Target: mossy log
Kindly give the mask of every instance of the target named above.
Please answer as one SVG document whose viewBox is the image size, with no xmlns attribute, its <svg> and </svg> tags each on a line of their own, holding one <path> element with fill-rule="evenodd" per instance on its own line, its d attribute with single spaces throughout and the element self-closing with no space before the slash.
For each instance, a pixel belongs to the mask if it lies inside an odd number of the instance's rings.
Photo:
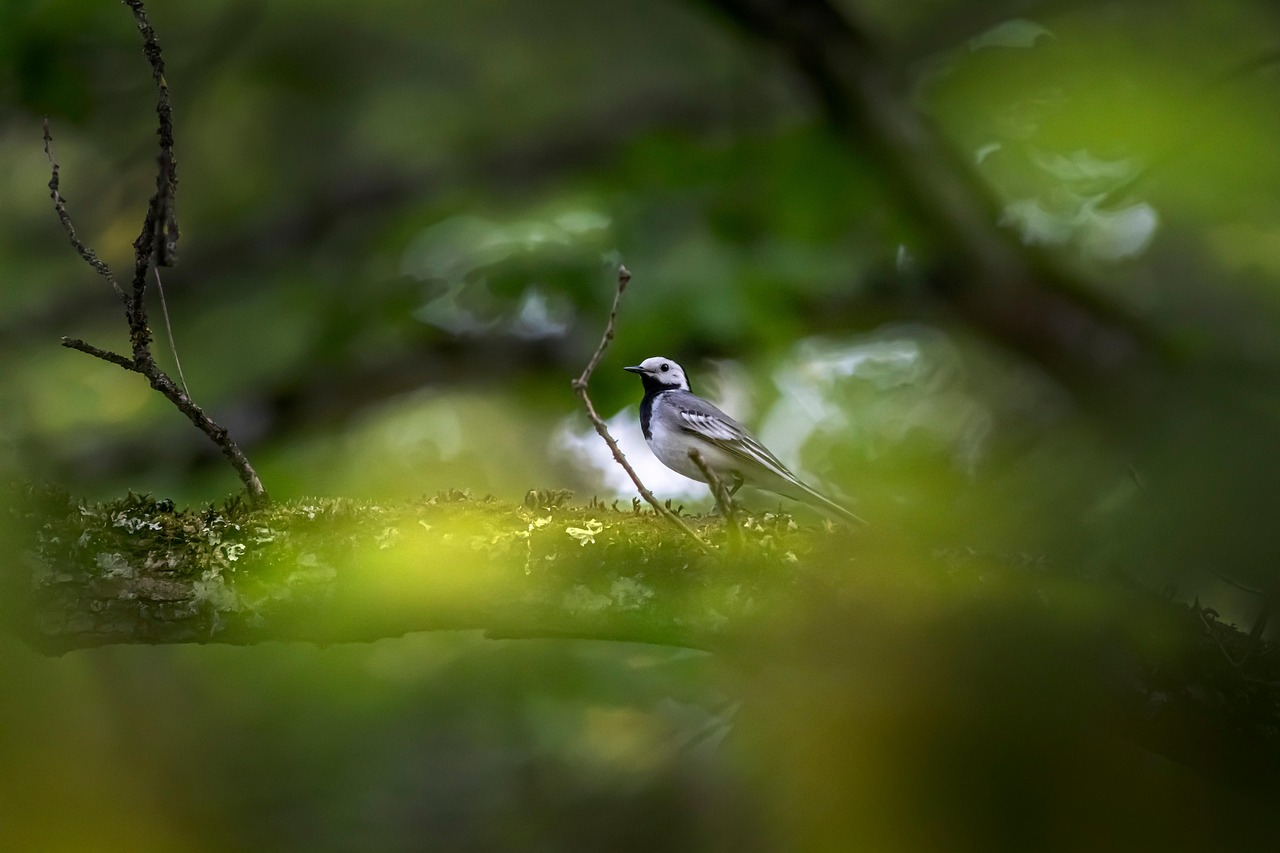
<svg viewBox="0 0 1280 853">
<path fill-rule="evenodd" d="M 45 654 L 113 643 L 253 643 L 266 640 L 364 641 L 422 630 L 481 629 L 502 637 L 577 636 L 710 648 L 730 626 L 750 616 L 808 546 L 798 527 L 786 517 L 769 514 L 749 520 L 750 548 L 728 547 L 719 518 L 691 519 L 720 548 L 707 556 L 650 512 L 634 506 L 516 506 L 456 493 L 417 502 L 385 505 L 347 500 L 314 500 L 257 508 L 237 503 L 197 510 L 177 510 L 168 502 L 136 496 L 108 504 L 86 504 L 46 495 L 27 512 L 20 572 L 8 574 L 8 627 Z"/>
<path fill-rule="evenodd" d="M 687 519 L 713 547 L 709 555 L 646 508 L 630 506 L 513 505 L 457 493 L 415 502 L 383 505 L 349 500 L 315 500 L 256 508 L 237 503 L 188 511 L 138 496 L 102 505 L 30 492 L 11 509 L 13 551 L 3 573 L 3 627 L 46 655 L 115 643 L 253 643 L 275 639 L 331 643 L 374 640 L 414 631 L 478 629 L 500 638 L 570 637 L 654 643 L 719 651 L 739 668 L 817 669 L 816 680 L 840 691 L 865 654 L 888 655 L 929 683 L 988 682 L 996 706 L 1026 691 L 1078 703 L 1078 696 L 1099 697 L 1101 704 L 1084 714 L 1098 725 L 1252 794 L 1280 791 L 1280 655 L 1202 609 L 1159 596 L 1116 578 L 1085 577 L 1026 559 L 995 559 L 963 549 L 919 553 L 887 531 L 857 532 L 799 526 L 787 516 L 772 513 L 745 517 L 740 536 L 729 537 L 717 516 Z"/>
</svg>

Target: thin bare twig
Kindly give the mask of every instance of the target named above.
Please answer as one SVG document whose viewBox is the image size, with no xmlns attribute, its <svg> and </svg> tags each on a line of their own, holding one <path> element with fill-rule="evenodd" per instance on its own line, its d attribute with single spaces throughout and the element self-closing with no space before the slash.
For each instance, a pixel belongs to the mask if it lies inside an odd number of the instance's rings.
<svg viewBox="0 0 1280 853">
<path fill-rule="evenodd" d="M 572 385 L 596 431 L 608 446 L 615 460 L 624 469 L 642 497 L 654 508 L 655 512 L 664 517 L 697 543 L 702 550 L 709 552 L 712 547 L 681 518 L 664 506 L 642 482 L 609 432 L 606 425 L 595 410 L 588 393 L 588 386 L 590 378 L 615 334 L 617 312 L 624 291 L 631 277 L 625 266 L 619 265 L 618 283 L 603 336 L 599 345 L 579 377 L 572 381 Z"/>
<path fill-rule="evenodd" d="M 63 347 L 79 351 L 121 367 L 126 370 L 133 372 L 139 372 L 134 362 L 124 356 L 92 345 L 82 340 L 63 336 L 61 343 Z"/>
<path fill-rule="evenodd" d="M 710 487 L 713 496 L 726 524 L 731 543 L 736 547 L 741 541 L 741 532 L 738 520 L 737 511 L 730 493 L 723 480 L 714 473 L 706 463 L 701 453 L 695 448 L 691 448 L 688 453 L 691 460 L 703 475 Z"/>
<path fill-rule="evenodd" d="M 618 269 L 617 280 L 617 288 L 615 292 L 605 330 L 601 342 L 585 367 L 581 375 L 574 381 L 573 386 L 576 391 L 585 391 L 591 376 L 598 365 L 605 351 L 615 336 L 617 314 L 622 296 L 631 278 L 631 274 L 625 266 L 620 264 Z"/>
<path fill-rule="evenodd" d="M 156 181 L 156 191 L 151 198 L 142 230 L 134 244 L 136 256 L 134 287 L 138 300 L 146 286 L 145 276 L 149 265 L 154 262 L 157 266 L 173 266 L 176 261 L 176 246 L 179 235 L 174 202 L 177 185 L 176 161 L 173 155 L 174 140 L 171 105 L 162 52 L 141 0 L 123 0 L 133 13 L 140 34 L 144 42 L 143 51 L 151 66 L 158 93 L 156 110 L 158 121 L 157 134 L 160 140 L 159 165 Z"/>
<path fill-rule="evenodd" d="M 94 251 L 79 238 L 66 207 L 65 201 L 60 192 L 60 177 L 59 168 L 53 153 L 48 118 L 43 121 L 44 150 L 51 168 L 51 178 L 48 185 L 58 218 L 72 246 L 86 263 L 108 281 L 121 300 L 128 306 L 128 299 L 108 265 L 98 257 Z"/>
<path fill-rule="evenodd" d="M 63 338 L 63 345 L 140 374 L 216 444 L 237 472 L 252 502 L 259 505 L 268 502 L 265 489 L 245 454 L 229 436 L 227 430 L 211 419 L 168 374 L 159 367 L 151 351 L 152 340 L 145 302 L 148 270 L 174 263 L 178 233 L 174 204 L 177 183 L 170 101 L 161 51 L 141 0 L 123 0 L 134 15 L 158 89 L 157 113 L 160 144 L 156 190 L 149 202 L 141 233 L 135 242 L 135 273 L 130 293 L 122 289 L 108 268 L 76 235 L 59 188 L 59 170 L 51 149 L 51 139 L 46 121 L 44 137 L 52 172 L 50 187 L 57 214 L 74 247 L 83 259 L 110 281 L 125 305 L 132 353 L 131 358 L 93 346 L 79 339 Z"/>
</svg>

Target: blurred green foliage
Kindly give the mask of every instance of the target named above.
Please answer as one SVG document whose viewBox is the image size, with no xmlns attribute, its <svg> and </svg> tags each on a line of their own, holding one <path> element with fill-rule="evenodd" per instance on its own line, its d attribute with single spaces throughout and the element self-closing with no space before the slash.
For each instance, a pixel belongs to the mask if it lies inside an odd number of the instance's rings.
<svg viewBox="0 0 1280 853">
<path fill-rule="evenodd" d="M 761 655 L 759 671 L 696 654 L 584 643 L 485 642 L 471 636 L 416 636 L 358 647 L 107 649 L 45 661 L 7 640 L 0 661 L 0 821 L 14 849 L 419 849 L 425 836 L 441 849 L 835 849 L 855 835 L 877 849 L 1055 849 L 1054 839 L 1208 844 L 1227 827 L 1250 827 L 1250 808 L 1197 776 L 1101 738 L 1064 760 L 1092 699 L 1065 692 L 1057 669 L 1029 682 L 1035 700 L 987 702 L 1038 669 L 1019 641 L 1055 660 L 1079 654 L 1073 626 L 1056 633 L 988 601 L 975 613 L 914 591 L 919 556 L 950 547 L 1135 578 L 1182 601 L 1197 596 L 1247 628 L 1260 603 L 1221 577 L 1258 588 L 1275 582 L 1280 239 L 1278 10 L 1266 2 L 849 2 L 902 70 L 914 101 L 998 201 L 1006 227 L 1086 274 L 1097 296 L 1129 308 L 1178 355 L 1135 387 L 1101 388 L 1097 407 L 929 295 L 938 240 L 910 215 L 874 151 L 834 136 L 794 67 L 701 3 L 172 2 L 148 5 L 167 59 L 177 132 L 181 265 L 163 274 L 175 341 L 193 397 L 241 440 L 273 495 L 408 499 L 458 486 L 516 501 L 529 488 L 611 489 L 564 450 L 566 436 L 587 434 L 568 388 L 600 335 L 618 259 L 633 271 L 615 343 L 591 387 L 606 418 L 636 405 L 640 389 L 616 368 L 659 353 L 684 362 L 699 392 L 722 401 L 810 478 L 850 497 L 878 532 L 862 569 L 903 580 L 871 601 L 867 648 L 833 629 Z M 116 297 L 69 249 L 51 210 L 39 122 L 48 115 L 70 210 L 84 239 L 124 272 L 153 180 L 154 92 L 126 9 L 82 0 L 12 0 L 0 6 L 0 470 L 101 499 L 135 488 L 186 503 L 222 500 L 237 484 L 218 453 L 138 377 L 57 347 L 60 334 L 122 350 L 126 333 Z M 170 363 L 158 302 L 151 302 L 158 357 Z M 1196 802 L 1217 814 L 1170 835 Z M 926 827 L 935 805 L 951 833 L 939 840 Z M 741 699 L 747 722 L 719 748 Z M 637 463 L 648 457 L 633 433 L 624 448 Z M 818 604 L 795 623 L 831 617 Z"/>
</svg>

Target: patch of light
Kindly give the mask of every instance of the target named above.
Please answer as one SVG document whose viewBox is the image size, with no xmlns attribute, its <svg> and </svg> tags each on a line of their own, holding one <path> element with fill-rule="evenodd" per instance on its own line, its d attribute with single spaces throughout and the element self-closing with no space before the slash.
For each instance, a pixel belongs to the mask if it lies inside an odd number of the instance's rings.
<svg viewBox="0 0 1280 853">
<path fill-rule="evenodd" d="M 898 272 L 905 275 L 913 273 L 916 266 L 916 262 L 914 257 L 904 244 L 899 244 L 896 251 L 895 260 L 895 266 Z"/>
<path fill-rule="evenodd" d="M 526 339 L 563 336 L 573 320 L 570 300 L 546 291 L 531 280 L 518 300 L 495 297 L 489 290 L 485 271 L 507 259 L 540 252 L 548 247 L 576 249 L 595 255 L 612 222 L 608 215 L 586 208 L 564 211 L 549 219 L 528 218 L 504 223 L 472 215 L 457 215 L 422 229 L 401 255 L 400 273 L 430 283 L 430 296 L 413 314 L 419 320 L 458 336 L 494 333 L 495 328 Z"/>
<path fill-rule="evenodd" d="M 1013 201 L 1004 207 L 999 222 L 1000 226 L 1012 226 L 1019 231 L 1024 242 L 1030 245 L 1064 245 L 1069 241 L 1074 230 L 1073 217 L 1067 216 L 1049 211 L 1035 197 Z"/>
<path fill-rule="evenodd" d="M 967 43 L 969 50 L 975 52 L 983 49 L 996 47 L 1011 48 L 1032 48 L 1041 37 L 1053 38 L 1052 31 L 1032 21 L 1025 19 L 1012 19 L 1000 23 L 975 37 L 970 38 Z"/>
<path fill-rule="evenodd" d="M 1057 246 L 1075 244 L 1088 256 L 1100 261 L 1116 261 L 1138 256 L 1148 247 L 1158 227 L 1159 219 L 1157 211 L 1145 201 L 1115 210 L 1105 210 L 1098 206 L 1104 197 L 1100 195 L 1078 201 L 1078 205 L 1062 210 L 1048 210 L 1036 199 L 1017 200 L 1007 205 L 1001 215 L 1000 224 L 1016 227 L 1027 244 Z"/>
<path fill-rule="evenodd" d="M 695 392 L 738 420 L 744 422 L 749 422 L 754 415 L 755 401 L 751 378 L 747 370 L 739 362 L 729 359 L 717 359 L 709 361 L 712 371 L 708 374 L 695 377 L 697 384 Z M 707 371 L 698 371 L 701 375 Z"/>
<path fill-rule="evenodd" d="M 1155 209 L 1147 203 L 1138 203 L 1112 212 L 1088 207 L 1081 237 L 1081 245 L 1086 253 L 1104 260 L 1118 260 L 1139 256 L 1147 247 L 1153 238 L 1159 223 L 1159 218 Z"/>
<path fill-rule="evenodd" d="M 549 297 L 535 285 L 526 289 L 511 324 L 512 334 L 525 339 L 538 339 L 561 336 L 566 332 L 572 319 L 572 307 L 568 300 L 555 294 Z"/>
<path fill-rule="evenodd" d="M 404 395 L 394 408 L 388 407 L 387 418 L 382 426 L 386 451 L 406 459 L 422 454 L 430 447 L 441 461 L 447 461 L 457 457 L 463 450 L 463 429 L 455 409 L 449 401 L 438 398 L 431 392 L 424 391 Z"/>
<path fill-rule="evenodd" d="M 900 336 L 878 337 L 852 344 L 839 345 L 818 339 L 806 339 L 797 345 L 790 369 L 796 374 L 792 378 L 803 380 L 807 375 L 827 384 L 843 378 L 854 377 L 870 381 L 882 388 L 916 382 L 924 366 L 919 340 L 904 334 Z"/>
<path fill-rule="evenodd" d="M 1068 155 L 1035 152 L 1034 157 L 1037 166 L 1054 177 L 1066 183 L 1075 183 L 1099 180 L 1116 183 L 1127 180 L 1137 174 L 1139 166 L 1131 159 L 1105 160 L 1094 156 L 1083 148 Z"/>
<path fill-rule="evenodd" d="M 932 452 L 971 476 L 985 458 L 998 417 L 967 369 L 968 357 L 948 335 L 927 326 L 896 325 L 865 335 L 841 339 L 812 338 L 799 341 L 774 369 L 770 377 L 778 393 L 775 400 L 753 417 L 757 404 L 749 379 L 735 361 L 716 362 L 714 372 L 694 368 L 695 390 L 753 429 L 759 439 L 802 479 L 823 491 L 840 492 L 824 476 L 841 467 L 835 454 L 855 453 L 869 460 L 892 456 L 903 443 Z M 583 478 L 610 496 L 633 498 L 634 486 L 589 424 L 573 416 L 562 423 L 551 441 L 552 450 L 572 463 Z M 654 458 L 643 440 L 635 407 L 628 407 L 610 418 L 607 425 L 643 481 L 661 498 L 708 500 L 707 486 L 673 473 Z M 1053 400 L 1033 376 L 1009 375 L 1002 378 L 1001 400 L 1021 399 L 1018 411 L 1048 412 Z"/>
<path fill-rule="evenodd" d="M 991 155 L 1001 150 L 1004 144 L 998 142 L 992 142 L 981 146 L 975 150 L 974 155 L 975 164 L 980 165 Z"/>
<path fill-rule="evenodd" d="M 593 210 L 582 209 L 563 212 L 550 220 L 528 219 L 502 223 L 472 215 L 459 215 L 446 219 L 423 230 L 406 248 L 401 261 L 401 273 L 415 278 L 460 283 L 474 270 L 499 262 L 517 253 L 535 250 L 547 244 L 568 246 L 599 235 L 610 227 L 611 221 L 607 215 Z"/>
<path fill-rule="evenodd" d="M 554 222 L 557 227 L 570 234 L 579 235 L 606 231 L 612 224 L 611 218 L 607 215 L 598 211 L 589 209 L 578 209 L 565 212 L 555 217 Z"/>
<path fill-rule="evenodd" d="M 402 256 L 401 273 L 423 280 L 440 280 L 459 283 L 475 268 L 497 262 L 510 254 L 512 241 L 506 229 L 496 223 L 477 216 L 459 215 L 442 221 L 423 230 L 409 245 Z"/>
<path fill-rule="evenodd" d="M 500 318 L 483 318 L 475 311 L 461 302 L 466 285 L 459 282 L 450 285 L 446 292 L 421 306 L 413 312 L 413 316 L 420 321 L 458 336 L 483 334 L 489 332 L 500 322 Z M 471 298 L 484 295 L 487 291 L 486 284 L 482 281 L 471 286 Z"/>
<path fill-rule="evenodd" d="M 1151 204 L 1140 202 L 1117 208 L 1105 208 L 1109 196 L 1139 174 L 1141 165 L 1130 159 L 1104 160 L 1082 149 L 1067 155 L 1032 152 L 1036 166 L 1053 180 L 1055 187 L 1052 192 L 1013 200 L 1002 211 L 1000 224 L 1016 228 L 1025 242 L 1032 245 L 1073 246 L 1086 256 L 1098 261 L 1111 262 L 1139 256 L 1149 246 L 1159 225 L 1159 215 Z"/>
<path fill-rule="evenodd" d="M 637 496 L 635 486 L 592 426 L 576 415 L 563 421 L 551 438 L 551 450 L 569 461 L 585 481 L 597 484 L 604 497 L 629 498 Z M 640 428 L 637 407 L 627 407 L 605 421 L 606 425 L 628 461 L 647 488 L 660 498 L 686 499 L 708 497 L 707 486 L 673 472 L 657 460 L 647 446 Z"/>
<path fill-rule="evenodd" d="M 902 442 L 909 434 L 919 433 L 950 456 L 957 467 L 971 473 L 981 459 L 994 422 L 993 414 L 967 390 L 959 355 L 947 337 L 933 330 L 913 326 L 897 327 L 851 341 L 803 340 L 774 372 L 773 381 L 782 396 L 765 414 L 759 428 L 759 438 L 801 477 L 818 484 L 821 480 L 800 464 L 802 448 L 815 437 L 824 436 L 858 448 L 872 458 Z"/>
</svg>

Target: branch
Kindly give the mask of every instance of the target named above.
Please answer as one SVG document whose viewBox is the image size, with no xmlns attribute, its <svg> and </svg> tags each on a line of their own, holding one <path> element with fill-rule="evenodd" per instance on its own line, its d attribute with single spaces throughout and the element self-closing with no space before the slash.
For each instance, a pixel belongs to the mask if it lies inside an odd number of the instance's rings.
<svg viewBox="0 0 1280 853">
<path fill-rule="evenodd" d="M 174 138 L 169 90 L 164 74 L 165 68 L 161 50 L 141 0 L 123 0 L 134 14 L 138 29 L 144 41 L 144 53 L 152 69 L 158 92 L 157 107 L 159 148 L 156 190 L 150 201 L 142 230 L 134 244 L 136 257 L 134 286 L 135 302 L 140 303 L 146 284 L 146 274 L 152 261 L 159 266 L 172 266 L 176 261 L 176 245 L 179 235 L 174 203 L 177 185 L 176 162 L 173 155 Z"/>
<path fill-rule="evenodd" d="M 1248 674 L 1225 662 L 1217 643 L 1241 648 L 1249 638 L 1232 627 L 1212 622 L 1210 638 L 1197 611 L 1117 581 L 1007 563 L 976 552 L 875 552 L 852 556 L 849 539 L 819 528 L 795 529 L 786 515 L 755 520 L 739 553 L 697 554 L 657 516 L 603 507 L 516 507 L 455 493 L 412 504 L 377 506 L 346 500 L 311 501 L 253 509 L 238 503 L 189 511 L 135 496 L 100 506 L 30 491 L 7 502 L 14 555 L 0 575 L 0 627 L 46 655 L 115 643 L 248 643 L 290 639 L 320 643 L 367 641 L 422 630 L 477 630 L 505 638 L 570 637 L 652 643 L 720 651 L 727 667 L 813 666 L 833 676 L 859 665 L 859 649 L 885 649 L 912 637 L 905 652 L 936 650 L 938 667 L 918 672 L 924 694 L 973 673 L 972 662 L 1030 642 L 1034 650 L 1014 657 L 1031 678 L 989 684 L 995 704 L 1071 694 L 1102 698 L 1105 711 L 1094 722 L 1235 787 L 1280 790 L 1280 662 L 1262 648 Z M 886 555 L 896 571 L 868 583 L 876 564 Z M 714 536 L 720 523 L 695 518 L 702 533 Z"/>
<path fill-rule="evenodd" d="M 503 637 L 573 636 L 712 649 L 740 625 L 765 616 L 771 596 L 789 591 L 796 566 L 784 555 L 809 553 L 808 538 L 826 534 L 791 529 L 783 518 L 764 522 L 756 547 L 724 566 L 716 554 L 691 554 L 686 542 L 656 516 L 605 507 L 514 507 L 453 492 L 415 505 L 376 506 L 348 500 L 313 501 L 257 508 L 236 505 L 187 511 L 137 495 L 106 505 L 77 504 L 62 497 L 27 517 L 22 570 L 0 574 L 0 609 L 8 629 L 45 654 L 113 643 L 247 643 L 284 639 L 330 642 L 369 641 L 412 631 L 478 629 Z M 697 522 L 713 533 L 717 524 L 709 518 Z"/>
<path fill-rule="evenodd" d="M 139 372 L 135 363 L 126 357 L 110 351 L 99 348 L 79 339 L 70 338 L 64 336 L 61 341 L 62 346 L 79 351 L 108 362 L 117 365 L 130 372 Z"/>
<path fill-rule="evenodd" d="M 217 445 L 239 475 L 252 502 L 262 504 L 267 501 L 266 491 L 248 459 L 224 428 L 214 421 L 160 368 L 151 351 L 151 338 L 145 301 L 147 273 L 153 266 L 167 266 L 174 263 L 178 233 L 174 204 L 177 182 L 170 100 L 161 51 L 141 0 L 123 0 L 133 13 L 144 42 L 143 50 L 151 66 L 158 90 L 157 113 L 160 150 L 155 192 L 149 202 L 141 233 L 135 242 L 135 274 L 130 295 L 124 292 L 108 268 L 76 235 L 59 188 L 59 169 L 51 150 L 51 140 L 47 120 L 44 129 L 45 150 L 51 164 L 52 176 L 49 185 L 59 219 L 80 256 L 110 282 L 125 304 L 133 358 L 95 347 L 77 339 L 63 337 L 63 346 L 83 352 L 142 375 L 201 431 Z"/>
<path fill-rule="evenodd" d="M 603 336 L 599 345 L 580 376 L 572 382 L 572 387 L 580 399 L 589 418 L 597 432 L 609 448 L 615 460 L 626 472 L 641 496 L 661 516 L 695 541 L 704 552 L 711 550 L 709 544 L 681 518 L 661 503 L 644 485 L 609 432 L 606 425 L 595 410 L 588 393 L 588 386 L 590 378 L 615 334 L 616 318 L 621 298 L 631 276 L 626 267 L 619 265 L 618 283 Z"/>
<path fill-rule="evenodd" d="M 730 541 L 736 547 L 741 543 L 741 532 L 739 528 L 736 508 L 731 495 L 724 483 L 708 466 L 699 450 L 692 448 L 688 453 L 691 460 L 703 475 L 709 485 L 718 508 L 726 523 L 726 529 L 730 531 Z"/>
<path fill-rule="evenodd" d="M 849 11 L 849 3 L 837 7 L 828 0 L 711 0 L 713 5 L 745 30 L 778 48 L 813 88 L 833 128 L 852 145 L 867 147 L 909 211 L 929 229 L 942 247 L 945 272 L 933 277 L 934 291 L 977 328 L 1050 369 L 1058 377 L 1084 392 L 1098 375 L 1154 355 L 1167 361 L 1173 358 L 1167 344 L 1156 337 L 1136 313 L 1101 296 L 1101 289 L 1065 267 L 1056 255 L 1021 244 L 1013 234 L 997 225 L 999 204 L 994 195 L 911 102 L 892 62 L 876 49 L 876 40 Z"/>
<path fill-rule="evenodd" d="M 202 276 L 185 281 L 184 296 L 213 291 L 224 296 L 258 284 L 258 279 L 237 274 L 246 262 L 262 263 L 313 251 L 337 234 L 368 233 L 380 222 L 401 215 L 428 194 L 442 198 L 461 188 L 544 185 L 610 162 L 639 136 L 655 128 L 679 126 L 694 134 L 722 127 L 722 106 L 715 96 L 661 92 L 644 93 L 614 101 L 569 123 L 560 123 L 539 135 L 509 139 L 492 150 L 479 148 L 429 168 L 401 161 L 397 170 L 356 171 L 282 200 L 274 217 L 230 224 L 224 232 L 203 232 L 200 244 L 188 247 L 183 261 L 198 266 Z M 29 310 L 0 316 L 0 339 L 12 343 L 43 328 L 79 322 L 95 308 L 73 293 L 52 295 Z M 758 104 L 744 107 L 743 120 L 763 120 L 764 108 Z"/>
<path fill-rule="evenodd" d="M 65 201 L 60 192 L 60 180 L 59 167 L 52 150 L 52 141 L 47 116 L 43 122 L 44 150 L 51 169 L 51 178 L 48 185 L 57 216 L 72 246 L 84 261 L 108 281 L 118 296 L 127 307 L 130 302 L 106 262 L 102 261 L 78 236 L 66 207 Z"/>
</svg>

